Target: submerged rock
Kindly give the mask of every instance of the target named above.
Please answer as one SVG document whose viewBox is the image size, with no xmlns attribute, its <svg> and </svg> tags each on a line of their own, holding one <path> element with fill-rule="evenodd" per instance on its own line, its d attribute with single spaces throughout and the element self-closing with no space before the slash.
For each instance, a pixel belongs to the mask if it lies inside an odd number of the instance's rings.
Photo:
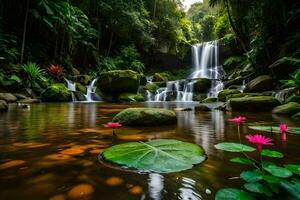
<svg viewBox="0 0 300 200">
<path fill-rule="evenodd" d="M 263 75 L 256 78 L 251 81 L 246 85 L 245 92 L 257 92 L 266 91 L 274 89 L 273 78 L 267 75 Z"/>
<path fill-rule="evenodd" d="M 98 80 L 98 86 L 101 91 L 104 95 L 111 95 L 117 97 L 122 93 L 137 93 L 138 88 L 140 83 L 140 77 L 141 77 L 138 73 L 131 70 L 112 70 L 114 71 L 109 71 L 101 74 Z"/>
<path fill-rule="evenodd" d="M 140 94 L 124 93 L 120 95 L 119 98 L 120 101 L 129 102 L 140 102 L 145 101 L 144 97 Z"/>
<path fill-rule="evenodd" d="M 241 92 L 239 90 L 235 89 L 224 89 L 226 90 L 221 90 L 223 91 L 219 92 L 218 97 L 219 101 L 224 101 L 224 102 L 226 101 L 226 97 L 230 95 L 236 94 L 240 94 Z"/>
<path fill-rule="evenodd" d="M 195 111 L 210 111 L 211 109 L 207 106 L 209 105 L 203 104 L 201 104 L 195 107 Z"/>
<path fill-rule="evenodd" d="M 0 101 L 0 112 L 3 111 L 4 111 L 8 110 L 8 106 L 6 102 L 7 101 L 1 100 Z"/>
<path fill-rule="evenodd" d="M 300 112 L 300 104 L 293 102 L 292 102 L 279 106 L 275 107 L 272 112 L 275 114 L 279 114 L 291 116 L 297 113 L 298 112 Z"/>
<path fill-rule="evenodd" d="M 273 97 L 269 96 L 257 96 L 255 97 L 246 97 L 236 98 L 232 99 L 227 102 L 227 108 L 228 110 L 243 111 L 250 111 L 254 112 L 261 111 L 270 111 L 275 107 L 281 104 L 279 100 Z"/>
<path fill-rule="evenodd" d="M 198 81 L 194 83 L 194 92 L 198 92 L 201 93 L 206 92 L 210 89 L 211 85 L 211 80 L 207 78 L 201 78 L 197 80 Z"/>
<path fill-rule="evenodd" d="M 3 100 L 9 103 L 12 103 L 17 101 L 17 97 L 10 93 L 0 93 L 0 100 Z"/>
<path fill-rule="evenodd" d="M 72 97 L 71 96 L 71 92 L 67 89 L 65 85 L 61 83 L 58 83 L 50 85 L 44 92 L 43 92 L 41 96 L 42 96 L 42 100 L 46 102 L 64 102 L 71 101 Z"/>
<path fill-rule="evenodd" d="M 119 122 L 125 125 L 134 126 L 147 126 L 160 125 L 164 125 L 175 124 L 177 121 L 177 117 L 174 111 L 169 110 L 165 109 L 155 108 L 129 108 L 122 111 L 115 116 L 112 120 L 112 121 L 117 122 Z"/>
</svg>

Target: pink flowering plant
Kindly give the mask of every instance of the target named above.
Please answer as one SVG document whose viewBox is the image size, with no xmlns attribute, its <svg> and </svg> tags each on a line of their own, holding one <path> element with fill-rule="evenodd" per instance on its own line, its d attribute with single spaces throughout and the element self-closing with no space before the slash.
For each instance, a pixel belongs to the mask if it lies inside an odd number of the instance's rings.
<svg viewBox="0 0 300 200">
<path fill-rule="evenodd" d="M 241 123 L 246 121 L 245 117 L 239 116 L 228 120 L 237 124 L 240 143 L 228 142 L 223 142 L 215 145 L 216 149 L 231 152 L 240 153 L 241 156 L 232 158 L 230 161 L 238 164 L 249 166 L 247 170 L 241 172 L 239 177 L 244 183 L 242 188 L 225 188 L 218 191 L 216 195 L 216 200 L 227 199 L 300 199 L 300 165 L 296 164 L 289 164 L 279 165 L 276 159 L 282 159 L 284 156 L 281 152 L 269 149 L 268 148 L 273 146 L 273 139 L 260 133 L 248 134 L 244 137 L 250 144 L 254 145 L 254 147 L 247 144 L 242 144 L 240 136 L 240 131 L 239 127 Z M 289 127 L 285 124 L 281 124 L 277 127 L 264 127 L 252 128 L 257 130 L 261 130 L 265 132 L 277 132 L 284 136 L 290 129 L 294 130 L 298 128 Z M 272 159 L 272 163 L 269 159 Z"/>
<path fill-rule="evenodd" d="M 115 129 L 116 129 L 122 126 L 122 124 L 118 122 L 108 122 L 102 125 L 105 127 L 112 128 L 113 132 L 113 135 L 117 135 L 115 133 Z"/>
</svg>

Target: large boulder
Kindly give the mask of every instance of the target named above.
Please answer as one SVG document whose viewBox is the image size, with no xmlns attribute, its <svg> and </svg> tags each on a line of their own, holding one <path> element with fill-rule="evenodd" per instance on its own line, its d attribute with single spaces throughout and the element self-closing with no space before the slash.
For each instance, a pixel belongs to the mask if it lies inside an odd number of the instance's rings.
<svg viewBox="0 0 300 200">
<path fill-rule="evenodd" d="M 166 125 L 175 124 L 177 121 L 177 117 L 174 111 L 169 110 L 165 109 L 155 108 L 129 108 L 122 111 L 115 116 L 112 120 L 113 121 L 122 123 L 123 125 L 134 126 L 149 126 L 162 125 Z"/>
<path fill-rule="evenodd" d="M 18 100 L 17 97 L 10 93 L 0 93 L 0 100 L 3 100 L 10 103 L 16 102 Z"/>
<path fill-rule="evenodd" d="M 249 111 L 253 112 L 262 111 L 269 111 L 273 109 L 275 107 L 281 104 L 279 100 L 273 97 L 269 96 L 257 96 L 253 97 L 248 97 L 234 98 L 228 101 L 227 104 L 227 108 L 228 110 L 241 111 Z"/>
<path fill-rule="evenodd" d="M 245 92 L 257 92 L 266 91 L 274 89 L 274 85 L 273 78 L 267 75 L 262 75 L 252 80 L 246 85 Z"/>
<path fill-rule="evenodd" d="M 226 101 L 226 97 L 230 95 L 236 94 L 240 94 L 241 92 L 239 90 L 235 89 L 225 89 L 218 93 L 218 97 L 219 101 L 224 101 L 224 102 Z"/>
<path fill-rule="evenodd" d="M 194 84 L 194 92 L 205 93 L 211 88 L 211 80 L 206 78 L 201 78 L 197 80 Z"/>
<path fill-rule="evenodd" d="M 72 100 L 71 93 L 66 87 L 64 84 L 60 83 L 50 85 L 42 94 L 41 97 L 42 97 L 42 101 L 49 102 L 67 102 Z"/>
<path fill-rule="evenodd" d="M 8 110 L 8 106 L 6 102 L 7 101 L 1 100 L 0 101 L 0 112 Z"/>
<path fill-rule="evenodd" d="M 109 71 L 101 74 L 98 80 L 98 86 L 101 91 L 104 95 L 118 96 L 122 93 L 137 93 L 138 88 L 140 83 L 140 77 L 141 77 L 138 73 L 131 70 L 112 70 L 114 71 Z"/>
<path fill-rule="evenodd" d="M 291 102 L 289 103 L 275 107 L 272 112 L 275 114 L 279 114 L 291 116 L 299 112 L 300 112 L 300 104 L 293 102 Z"/>
</svg>

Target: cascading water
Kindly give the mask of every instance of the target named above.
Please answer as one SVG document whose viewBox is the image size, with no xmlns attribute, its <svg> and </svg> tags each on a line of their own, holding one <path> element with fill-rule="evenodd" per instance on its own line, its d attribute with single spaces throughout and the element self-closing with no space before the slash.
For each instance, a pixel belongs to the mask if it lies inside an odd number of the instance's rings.
<svg viewBox="0 0 300 200">
<path fill-rule="evenodd" d="M 71 90 L 72 100 L 73 102 L 77 100 L 76 99 L 74 92 L 76 91 L 76 83 L 74 83 L 71 81 L 67 79 L 65 79 L 67 83 L 67 87 L 70 92 Z"/>
<path fill-rule="evenodd" d="M 96 84 L 97 80 L 97 77 L 96 79 L 92 79 L 94 80 L 90 83 L 91 84 L 87 86 L 87 94 L 83 96 L 87 97 L 86 98 L 86 101 L 91 102 L 95 101 L 92 99 L 92 94 L 94 94 L 96 90 L 95 82 Z"/>
<path fill-rule="evenodd" d="M 219 63 L 219 46 L 217 41 L 213 41 L 209 42 L 198 44 L 192 46 L 192 61 L 193 67 L 191 72 L 187 79 L 182 80 L 170 81 L 166 82 L 166 87 L 159 88 L 154 95 L 147 91 L 147 101 L 169 101 L 169 99 L 174 99 L 177 101 L 182 102 L 193 101 L 194 82 L 195 84 L 199 78 L 206 78 L 211 79 L 212 84 L 210 89 L 207 95 L 209 97 L 217 97 L 218 93 L 223 89 L 223 84 L 221 79 L 225 74 L 223 67 Z M 167 98 L 171 96 L 174 98 Z"/>
</svg>

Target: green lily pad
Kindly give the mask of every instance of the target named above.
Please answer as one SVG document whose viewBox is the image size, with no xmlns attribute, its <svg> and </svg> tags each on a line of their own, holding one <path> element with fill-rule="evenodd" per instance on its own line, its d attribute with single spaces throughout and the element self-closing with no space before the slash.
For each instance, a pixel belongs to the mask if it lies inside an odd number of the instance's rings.
<svg viewBox="0 0 300 200">
<path fill-rule="evenodd" d="M 224 142 L 225 143 L 220 143 L 215 145 L 215 149 L 216 148 L 220 150 L 232 152 L 251 152 L 256 150 L 256 149 L 250 146 L 238 143 L 234 143 Z"/>
<path fill-rule="evenodd" d="M 280 152 L 267 149 L 263 149 L 261 152 L 261 155 L 271 157 L 278 158 L 282 158 L 285 156 Z"/>
<path fill-rule="evenodd" d="M 300 165 L 294 164 L 287 164 L 283 166 L 286 168 L 295 174 L 296 174 L 300 175 Z"/>
<path fill-rule="evenodd" d="M 204 150 L 197 145 L 191 143 L 183 142 L 177 140 L 159 139 L 146 142 L 132 142 L 116 145 L 108 148 L 102 153 L 102 157 L 106 160 L 119 165 L 144 171 L 145 172 L 150 172 L 167 173 L 180 171 L 192 168 L 196 164 L 203 162 L 205 159 Z"/>
<path fill-rule="evenodd" d="M 263 174 L 258 170 L 252 170 L 250 171 L 243 171 L 240 175 L 240 176 L 243 180 L 247 182 L 252 183 L 259 181 L 263 179 Z"/>
<path fill-rule="evenodd" d="M 266 187 L 260 183 L 256 182 L 257 183 L 248 183 L 244 184 L 244 186 L 248 191 L 256 193 L 264 194 L 268 196 L 272 196 L 272 192 Z"/>
<path fill-rule="evenodd" d="M 295 181 L 291 182 L 284 180 L 282 182 L 281 180 L 280 186 L 284 188 L 290 195 L 294 197 L 294 199 L 300 199 L 300 183 L 296 182 Z M 291 197 L 290 199 L 292 199 Z"/>
<path fill-rule="evenodd" d="M 279 127 L 271 126 L 249 126 L 250 129 L 261 131 L 268 132 L 280 133 L 280 131 Z M 288 133 L 296 134 L 300 134 L 300 127 L 288 127 Z"/>
<path fill-rule="evenodd" d="M 282 178 L 287 178 L 291 176 L 292 176 L 292 172 L 291 171 L 287 169 L 282 167 L 278 167 L 278 166 L 272 163 L 268 162 L 263 162 L 262 165 L 263 169 L 270 173 L 274 176 Z"/>
<path fill-rule="evenodd" d="M 216 195 L 215 200 L 254 200 L 254 198 L 248 193 L 242 190 L 237 189 L 233 188 L 226 188 L 219 190 Z"/>
<path fill-rule="evenodd" d="M 249 160 L 251 159 L 240 157 L 235 157 L 233 158 L 229 161 L 233 162 L 246 165 L 249 165 L 253 164 L 253 161 Z"/>
</svg>

